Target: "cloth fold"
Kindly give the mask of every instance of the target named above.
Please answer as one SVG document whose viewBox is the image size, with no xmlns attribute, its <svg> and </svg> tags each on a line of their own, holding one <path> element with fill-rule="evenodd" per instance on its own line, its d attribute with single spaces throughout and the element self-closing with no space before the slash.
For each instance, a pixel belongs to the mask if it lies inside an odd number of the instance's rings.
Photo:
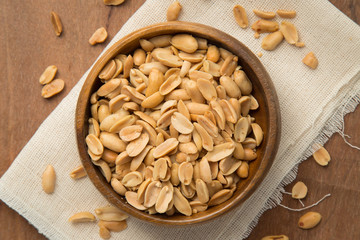
<svg viewBox="0 0 360 240">
<path fill-rule="evenodd" d="M 360 101 L 360 28 L 326 0 L 317 1 L 305 0 L 300 2 L 295 0 L 283 1 L 244 1 L 240 3 L 247 11 L 250 24 L 259 19 L 250 11 L 255 8 L 268 10 L 285 9 L 294 9 L 298 12 L 296 18 L 287 20 L 295 24 L 299 32 L 300 38 L 307 45 L 303 48 L 297 48 L 284 42 L 274 51 L 268 52 L 261 49 L 261 40 L 265 34 L 259 39 L 254 39 L 252 28 L 242 29 L 235 22 L 232 11 L 233 7 L 239 1 L 181 0 L 182 10 L 178 20 L 202 23 L 219 29 L 231 35 L 249 47 L 254 53 L 263 52 L 261 60 L 273 80 L 279 98 L 282 117 L 282 133 L 280 147 L 273 165 L 264 181 L 249 199 L 235 210 L 208 223 L 189 227 L 173 228 L 150 225 L 134 218 L 129 218 L 127 230 L 112 234 L 113 239 L 238 239 L 247 237 L 264 211 L 277 205 L 282 200 L 281 189 L 296 177 L 297 165 L 311 154 L 310 146 L 316 141 L 323 144 L 332 134 L 340 129 L 343 114 L 353 110 Z M 83 224 L 75 225 L 68 223 L 67 219 L 76 212 L 93 210 L 108 203 L 87 178 L 75 181 L 69 177 L 69 172 L 80 163 L 76 142 L 74 126 L 75 107 L 79 93 L 89 71 L 88 70 L 71 91 L 41 125 L 38 130 L 16 158 L 11 166 L 0 180 L 0 198 L 8 205 L 20 213 L 43 234 L 50 239 L 92 239 L 98 237 L 98 228 L 93 224 Z M 104 51 L 110 46 L 127 34 L 139 28 L 166 20 L 166 9 L 173 0 L 165 1 L 147 0 L 119 31 Z M 41 187 L 41 175 L 47 164 L 52 164 L 57 172 L 56 191 L 50 195 L 43 194 Z M 320 61 L 317 70 L 311 70 L 300 61 L 309 51 L 313 51 Z M 278 17 L 274 20 L 279 22 L 284 20 Z"/>
</svg>

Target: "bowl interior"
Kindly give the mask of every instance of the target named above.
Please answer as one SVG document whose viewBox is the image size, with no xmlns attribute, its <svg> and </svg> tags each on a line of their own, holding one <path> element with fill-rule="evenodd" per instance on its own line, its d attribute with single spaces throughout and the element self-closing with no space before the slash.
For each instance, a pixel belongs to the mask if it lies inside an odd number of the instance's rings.
<svg viewBox="0 0 360 240">
<path fill-rule="evenodd" d="M 269 76 L 261 63 L 255 55 L 244 45 L 234 38 L 216 29 L 201 24 L 182 22 L 169 22 L 149 26 L 131 33 L 112 46 L 96 63 L 89 74 L 85 82 L 80 94 L 76 111 L 76 129 L 79 152 L 82 160 L 83 165 L 87 172 L 90 179 L 102 194 L 113 204 L 131 215 L 146 221 L 160 224 L 181 225 L 185 225 L 203 222 L 214 218 L 219 215 L 228 211 L 246 200 L 261 182 L 271 165 L 277 151 L 280 135 L 280 117 L 278 100 L 275 89 Z M 128 54 L 139 47 L 139 39 L 143 38 L 147 39 L 158 35 L 182 33 L 191 33 L 194 36 L 205 38 L 211 43 L 224 48 L 230 51 L 239 57 L 239 63 L 253 84 L 253 95 L 258 101 L 260 107 L 256 111 L 252 111 L 251 115 L 255 117 L 257 122 L 262 128 L 264 132 L 264 138 L 262 143 L 257 150 L 258 158 L 250 164 L 249 174 L 248 178 L 239 182 L 236 190 L 231 198 L 222 204 L 212 207 L 205 211 L 190 216 L 176 215 L 171 216 L 163 215 L 152 215 L 136 209 L 126 203 L 125 199 L 116 193 L 105 179 L 97 167 L 93 165 L 90 158 L 87 153 L 87 147 L 85 143 L 85 138 L 88 133 L 88 124 L 87 120 L 90 115 L 90 104 L 89 100 L 92 93 L 96 91 L 102 84 L 98 78 L 98 74 L 108 61 L 120 53 Z"/>
</svg>

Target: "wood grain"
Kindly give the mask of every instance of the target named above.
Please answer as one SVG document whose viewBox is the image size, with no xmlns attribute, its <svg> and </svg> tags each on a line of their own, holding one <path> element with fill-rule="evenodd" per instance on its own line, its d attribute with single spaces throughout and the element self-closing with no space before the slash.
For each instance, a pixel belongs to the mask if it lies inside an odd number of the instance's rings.
<svg viewBox="0 0 360 240">
<path fill-rule="evenodd" d="M 87 40 L 96 29 L 102 26 L 107 28 L 110 40 L 126 21 L 140 6 L 145 0 L 127 1 L 122 5 L 117 7 L 104 6 L 101 0 L 93 1 L 80 0 L 76 1 L 66 0 L 61 1 L 49 0 L 39 0 L 37 1 L 1 1 L 0 16 L 0 68 L 2 75 L 0 83 L 0 99 L 2 103 L 0 110 L 1 117 L 0 122 L 1 129 L 0 134 L 0 151 L 2 158 L 0 162 L 0 177 L 7 170 L 16 156 L 30 139 L 42 122 L 66 95 L 90 66 L 107 43 L 93 47 L 88 46 Z M 313 203 L 327 193 L 334 194 L 312 210 L 320 211 L 324 218 L 318 227 L 308 231 L 298 229 L 296 224 L 301 213 L 295 213 L 278 207 L 268 211 L 260 218 L 259 223 L 248 239 L 255 240 L 269 234 L 286 234 L 292 239 L 360 239 L 360 229 L 356 227 L 360 220 L 360 211 L 358 202 L 360 198 L 360 174 L 359 151 L 352 149 L 344 143 L 339 135 L 335 134 L 325 146 L 329 151 L 333 160 L 327 168 L 319 168 L 311 158 L 300 165 L 297 179 L 306 182 L 310 192 L 304 203 Z M 0 239 L 46 239 L 32 226 L 23 218 L 0 201 Z M 45 100 L 40 95 L 41 87 L 38 83 L 38 79 L 43 70 L 50 64 L 58 65 L 59 71 L 58 76 L 66 81 L 65 91 L 53 99 Z M 360 24 L 360 2 L 356 0 L 329 0 L 354 21 Z M 345 117 L 346 132 L 352 136 L 350 143 L 360 146 L 360 133 L 358 129 L 358 124 L 360 117 L 360 106 L 354 112 Z M 51 25 L 50 16 L 51 11 L 57 12 L 63 20 L 64 32 L 60 38 L 56 37 Z M 294 207 L 301 206 L 288 197 L 284 197 L 283 204 Z M 292 184 L 285 189 L 291 191 Z"/>
</svg>

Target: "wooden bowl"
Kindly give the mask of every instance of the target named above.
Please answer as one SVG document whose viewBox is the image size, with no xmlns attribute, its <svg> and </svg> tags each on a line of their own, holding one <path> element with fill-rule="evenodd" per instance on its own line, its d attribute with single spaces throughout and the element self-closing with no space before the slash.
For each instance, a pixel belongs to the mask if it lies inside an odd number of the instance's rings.
<svg viewBox="0 0 360 240">
<path fill-rule="evenodd" d="M 188 225 L 207 221 L 227 212 L 243 203 L 254 191 L 259 185 L 268 171 L 275 157 L 278 148 L 280 137 L 280 116 L 278 100 L 274 86 L 268 74 L 263 66 L 256 56 L 243 44 L 234 38 L 225 33 L 211 27 L 195 23 L 181 22 L 173 22 L 161 23 L 149 26 L 136 31 L 126 36 L 120 40 L 105 52 L 103 56 L 99 59 L 91 70 L 83 86 L 78 100 L 76 112 L 76 130 L 79 153 L 84 167 L 90 179 L 97 188 L 107 199 L 111 203 L 130 215 L 145 221 L 158 224 L 173 225 Z M 249 175 L 247 179 L 239 182 L 236 190 L 231 198 L 225 202 L 219 205 L 211 207 L 207 210 L 190 216 L 176 215 L 170 216 L 157 214 L 152 215 L 134 208 L 126 202 L 125 198 L 117 194 L 103 176 L 97 167 L 93 165 L 90 158 L 87 153 L 87 147 L 85 143 L 85 138 L 88 133 L 88 121 L 90 114 L 90 95 L 97 90 L 101 84 L 98 77 L 100 71 L 108 61 L 120 53 L 128 54 L 139 47 L 139 39 L 143 38 L 147 39 L 158 35 L 182 33 L 181 32 L 191 33 L 194 36 L 205 38 L 210 42 L 220 47 L 227 49 L 239 57 L 239 63 L 253 84 L 253 94 L 258 101 L 260 106 L 258 110 L 252 112 L 252 116 L 256 117 L 256 122 L 261 126 L 264 132 L 264 138 L 262 143 L 257 150 L 258 158 L 250 164 Z"/>
</svg>

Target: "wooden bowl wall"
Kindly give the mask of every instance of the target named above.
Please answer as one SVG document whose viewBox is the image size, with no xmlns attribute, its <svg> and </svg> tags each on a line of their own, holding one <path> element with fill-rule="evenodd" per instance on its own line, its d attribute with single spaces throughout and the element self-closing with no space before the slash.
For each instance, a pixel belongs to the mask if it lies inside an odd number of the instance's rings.
<svg viewBox="0 0 360 240">
<path fill-rule="evenodd" d="M 105 54 L 99 59 L 91 70 L 84 84 L 79 97 L 76 112 L 76 130 L 79 153 L 84 167 L 90 179 L 96 187 L 107 199 L 111 203 L 133 216 L 151 223 L 171 225 L 186 225 L 208 221 L 238 206 L 248 198 L 259 185 L 271 166 L 276 154 L 280 138 L 280 116 L 278 100 L 274 86 L 268 74 L 263 66 L 256 56 L 243 44 L 234 38 L 214 28 L 196 23 L 182 22 L 173 22 L 161 23 L 149 26 L 136 31 L 124 37 L 107 50 Z M 143 38 L 147 39 L 156 36 L 166 34 L 175 34 L 178 33 L 188 33 L 198 37 L 206 38 L 209 42 L 226 49 L 239 56 L 239 63 L 253 84 L 253 94 L 258 101 L 260 106 L 258 110 L 250 112 L 256 118 L 256 122 L 261 126 L 264 132 L 264 140 L 257 150 L 258 158 L 250 164 L 249 174 L 248 178 L 239 182 L 236 190 L 231 198 L 222 204 L 212 207 L 205 211 L 190 216 L 176 215 L 171 216 L 163 215 L 152 215 L 134 208 L 126 202 L 125 198 L 117 194 L 103 176 L 97 167 L 93 165 L 90 158 L 87 153 L 87 147 L 85 143 L 85 138 L 88 133 L 88 121 L 90 114 L 90 95 L 100 87 L 101 83 L 98 78 L 98 74 L 108 61 L 120 53 L 128 54 L 139 47 L 139 39 Z"/>
</svg>

